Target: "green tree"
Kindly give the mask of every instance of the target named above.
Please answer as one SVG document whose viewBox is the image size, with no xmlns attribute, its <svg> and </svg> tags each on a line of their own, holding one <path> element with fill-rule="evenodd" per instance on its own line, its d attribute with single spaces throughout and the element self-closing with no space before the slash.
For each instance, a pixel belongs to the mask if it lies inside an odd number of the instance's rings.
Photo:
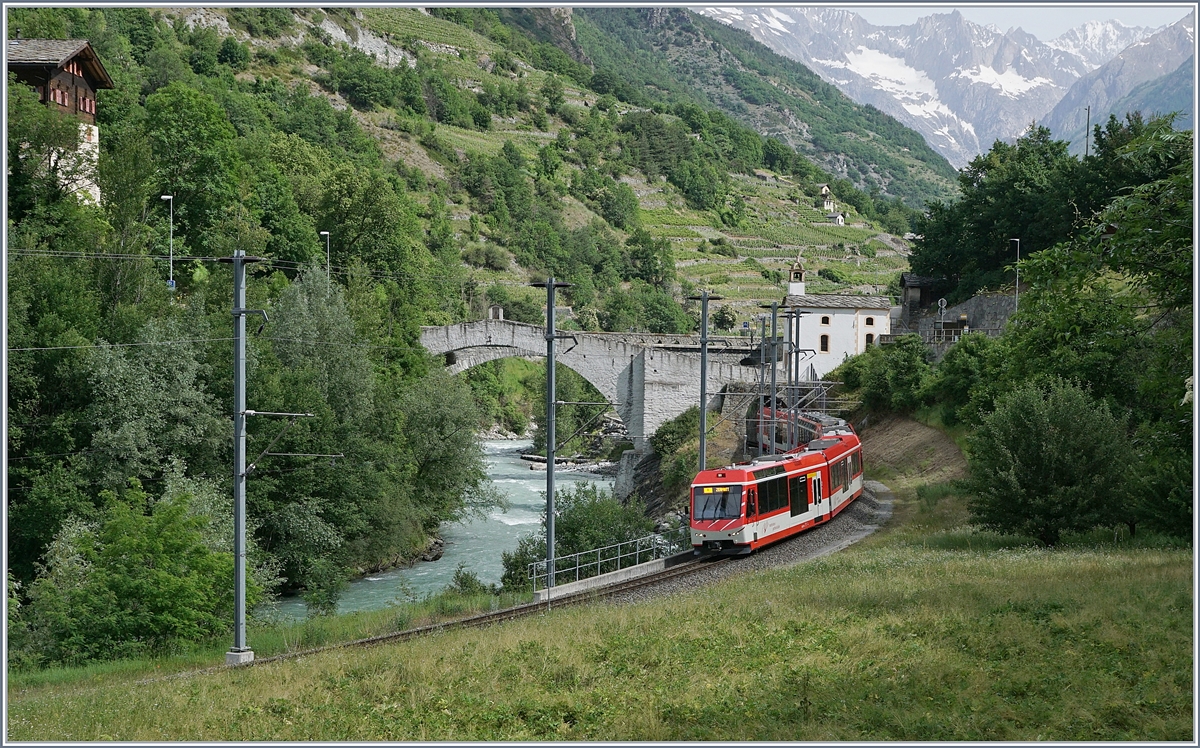
<svg viewBox="0 0 1200 748">
<path fill-rule="evenodd" d="M 233 611 L 233 559 L 230 553 L 214 553 L 204 544 L 200 530 L 203 519 L 189 514 L 187 497 L 151 501 L 135 481 L 122 494 L 106 493 L 107 507 L 102 520 L 94 526 L 79 521 L 65 526 L 46 555 L 46 561 L 30 591 L 29 608 L 32 643 L 39 655 L 49 662 L 76 663 L 93 659 L 108 659 L 132 652 L 157 651 L 174 642 L 198 640 L 229 629 Z M 247 603 L 253 606 L 261 590 L 250 579 L 247 588 Z"/>
<path fill-rule="evenodd" d="M 959 176 L 961 198 L 952 204 L 932 202 L 914 230 L 922 237 L 915 241 L 911 262 L 914 272 L 942 279 L 952 301 L 966 299 L 981 287 L 997 285 L 1008 277 L 1005 269 L 1017 260 L 1009 243 L 1012 238 L 1020 238 L 1023 257 L 1052 246 L 1070 236 L 1075 216 L 1070 210 L 1070 191 L 1079 163 L 1067 153 L 1067 142 L 1053 140 L 1048 128 L 1033 126 L 1012 145 L 997 141 L 989 152 L 974 158 Z"/>
<path fill-rule="evenodd" d="M 721 306 L 714 313 L 711 321 L 716 330 L 722 330 L 726 331 L 730 330 L 736 325 L 737 321 L 736 313 L 728 306 Z"/>
<path fill-rule="evenodd" d="M 638 502 L 623 503 L 612 496 L 611 492 L 593 483 L 578 482 L 564 486 L 556 491 L 555 504 L 555 541 L 556 558 L 644 537 L 653 531 L 654 522 L 645 515 L 645 507 Z M 502 552 L 503 573 L 501 582 L 504 590 L 523 590 L 529 588 L 528 565 L 546 559 L 546 541 L 545 518 L 543 511 L 542 526 L 538 532 L 522 536 L 513 552 Z"/>
<path fill-rule="evenodd" d="M 179 82 L 174 82 L 147 97 L 145 104 L 148 139 L 160 171 L 159 179 L 162 193 L 175 195 L 174 214 L 176 237 L 186 237 L 198 246 L 205 246 L 205 230 L 217 222 L 225 209 L 238 200 L 233 174 L 236 158 L 229 146 L 237 134 L 224 111 L 211 96 Z"/>
<path fill-rule="evenodd" d="M 969 440 L 967 487 L 974 497 L 968 502 L 973 522 L 1001 533 L 1029 535 L 1052 547 L 1064 533 L 1084 531 L 1110 519 L 1113 505 L 1125 497 L 1123 473 L 1126 463 L 1113 457 L 1124 452 L 1125 436 L 1123 426 L 1104 403 L 1096 403 L 1078 386 L 1057 380 L 1046 389 L 1027 383 L 1000 400 Z"/>
</svg>

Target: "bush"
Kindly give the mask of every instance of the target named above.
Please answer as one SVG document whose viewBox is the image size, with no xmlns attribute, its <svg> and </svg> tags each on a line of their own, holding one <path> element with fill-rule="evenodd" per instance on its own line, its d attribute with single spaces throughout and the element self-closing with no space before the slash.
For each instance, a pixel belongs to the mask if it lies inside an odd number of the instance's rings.
<svg viewBox="0 0 1200 748">
<path fill-rule="evenodd" d="M 611 492 L 593 483 L 573 483 L 556 492 L 555 520 L 556 554 L 558 558 L 643 537 L 653 532 L 654 523 L 645 514 L 645 507 L 639 502 L 623 503 L 612 496 Z M 503 573 L 501 586 L 504 591 L 529 590 L 528 565 L 546 559 L 546 541 L 545 518 L 543 513 L 542 527 L 538 532 L 522 536 L 513 552 L 502 552 Z"/>
<path fill-rule="evenodd" d="M 850 282 L 849 278 L 846 275 L 832 267 L 826 267 L 820 269 L 817 273 L 819 277 L 829 280 L 832 282 L 840 284 L 845 284 Z"/>
<path fill-rule="evenodd" d="M 925 391 L 924 384 L 931 368 L 926 361 L 928 350 L 919 335 L 910 334 L 897 337 L 888 346 L 873 346 L 857 357 L 862 360 L 845 369 L 852 379 L 859 378 L 863 404 L 869 408 L 879 410 L 909 411 L 920 405 Z"/>
<path fill-rule="evenodd" d="M 460 563 L 455 571 L 451 582 L 447 587 L 447 591 L 466 597 L 475 597 L 487 595 L 494 595 L 498 593 L 498 587 L 486 584 L 473 572 L 466 570 L 464 563 Z"/>
<path fill-rule="evenodd" d="M 75 663 L 162 650 L 174 642 L 201 640 L 229 629 L 233 611 L 233 556 L 227 552 L 214 552 L 205 544 L 202 532 L 206 518 L 189 514 L 189 496 L 183 495 L 152 502 L 134 480 L 121 497 L 106 491 L 101 497 L 109 504 L 102 518 L 94 524 L 75 519 L 66 522 L 48 549 L 38 575 L 30 589 L 29 603 L 20 610 L 29 625 L 28 645 L 37 659 L 55 663 Z M 261 591 L 251 576 L 247 581 L 247 606 L 254 606 Z"/>
<path fill-rule="evenodd" d="M 463 261 L 475 267 L 499 271 L 508 270 L 510 263 L 510 258 L 507 252 L 494 244 L 471 245 L 462 251 L 461 256 Z"/>
<path fill-rule="evenodd" d="M 969 440 L 967 489 L 973 496 L 968 505 L 973 521 L 986 529 L 1035 537 L 1052 547 L 1063 533 L 1084 531 L 1108 521 L 1117 502 L 1127 497 L 1122 476 L 1127 464 L 1116 457 L 1126 452 L 1123 426 L 1103 402 L 1098 403 L 1077 386 L 1057 379 L 1045 390 L 1028 383 L 1000 400 L 995 411 L 987 416 Z"/>
<path fill-rule="evenodd" d="M 661 425 L 649 440 L 652 447 L 656 453 L 662 456 L 667 456 L 672 454 L 688 441 L 698 437 L 699 431 L 700 415 L 698 406 L 692 406 L 675 418 Z"/>
</svg>

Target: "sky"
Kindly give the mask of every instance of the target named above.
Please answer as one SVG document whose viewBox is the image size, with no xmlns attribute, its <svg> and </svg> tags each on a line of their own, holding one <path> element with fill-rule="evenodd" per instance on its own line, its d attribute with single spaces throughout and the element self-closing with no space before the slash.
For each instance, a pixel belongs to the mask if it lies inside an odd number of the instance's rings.
<svg viewBox="0 0 1200 748">
<path fill-rule="evenodd" d="M 845 5 L 845 9 L 855 11 L 868 22 L 876 26 L 910 24 L 919 18 L 938 13 L 948 13 L 957 8 L 965 18 L 980 25 L 992 24 L 1002 31 L 1018 26 L 1042 41 L 1048 41 L 1090 20 L 1104 21 L 1115 19 L 1128 26 L 1143 26 L 1156 27 L 1174 23 L 1192 11 L 1192 7 L 1182 5 L 1148 4 L 1101 5 L 1061 4 L 1056 7 L 1043 3 L 1034 3 L 1023 6 L 1010 5 L 1002 6 L 957 5 L 948 3 L 932 6 L 903 6 L 891 4 L 873 6 L 859 5 Z"/>
</svg>

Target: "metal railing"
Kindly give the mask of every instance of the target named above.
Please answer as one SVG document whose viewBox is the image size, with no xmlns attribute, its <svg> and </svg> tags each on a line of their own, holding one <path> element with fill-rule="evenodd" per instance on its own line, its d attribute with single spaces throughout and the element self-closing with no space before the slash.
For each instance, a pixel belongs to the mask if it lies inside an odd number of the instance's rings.
<svg viewBox="0 0 1200 748">
<path fill-rule="evenodd" d="M 690 548 L 690 527 L 685 525 L 671 530 L 616 544 L 561 557 L 555 559 L 554 586 L 581 580 L 666 557 Z M 529 575 L 535 591 L 546 588 L 548 579 L 547 560 L 543 560 L 529 564 Z"/>
<path fill-rule="evenodd" d="M 922 332 L 922 337 L 927 344 L 957 343 L 965 334 L 981 333 L 991 337 L 997 337 L 1003 332 L 1003 328 L 968 328 L 966 329 L 935 329 Z"/>
</svg>

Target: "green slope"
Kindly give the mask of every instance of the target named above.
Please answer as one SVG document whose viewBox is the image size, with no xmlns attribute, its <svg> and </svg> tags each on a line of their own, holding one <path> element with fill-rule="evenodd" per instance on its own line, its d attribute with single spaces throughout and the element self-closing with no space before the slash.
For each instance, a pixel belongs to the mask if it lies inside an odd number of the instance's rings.
<svg viewBox="0 0 1200 748">
<path fill-rule="evenodd" d="M 717 108 L 763 134 L 791 144 L 828 172 L 850 180 L 857 188 L 902 198 L 916 208 L 931 198 L 944 199 L 954 193 L 955 169 L 915 132 L 875 108 L 854 103 L 803 65 L 779 56 L 741 30 L 734 29 L 681 9 L 587 9 L 575 12 L 579 43 L 601 71 L 614 71 L 630 93 L 643 93 L 643 101 L 690 102 Z"/>
</svg>

